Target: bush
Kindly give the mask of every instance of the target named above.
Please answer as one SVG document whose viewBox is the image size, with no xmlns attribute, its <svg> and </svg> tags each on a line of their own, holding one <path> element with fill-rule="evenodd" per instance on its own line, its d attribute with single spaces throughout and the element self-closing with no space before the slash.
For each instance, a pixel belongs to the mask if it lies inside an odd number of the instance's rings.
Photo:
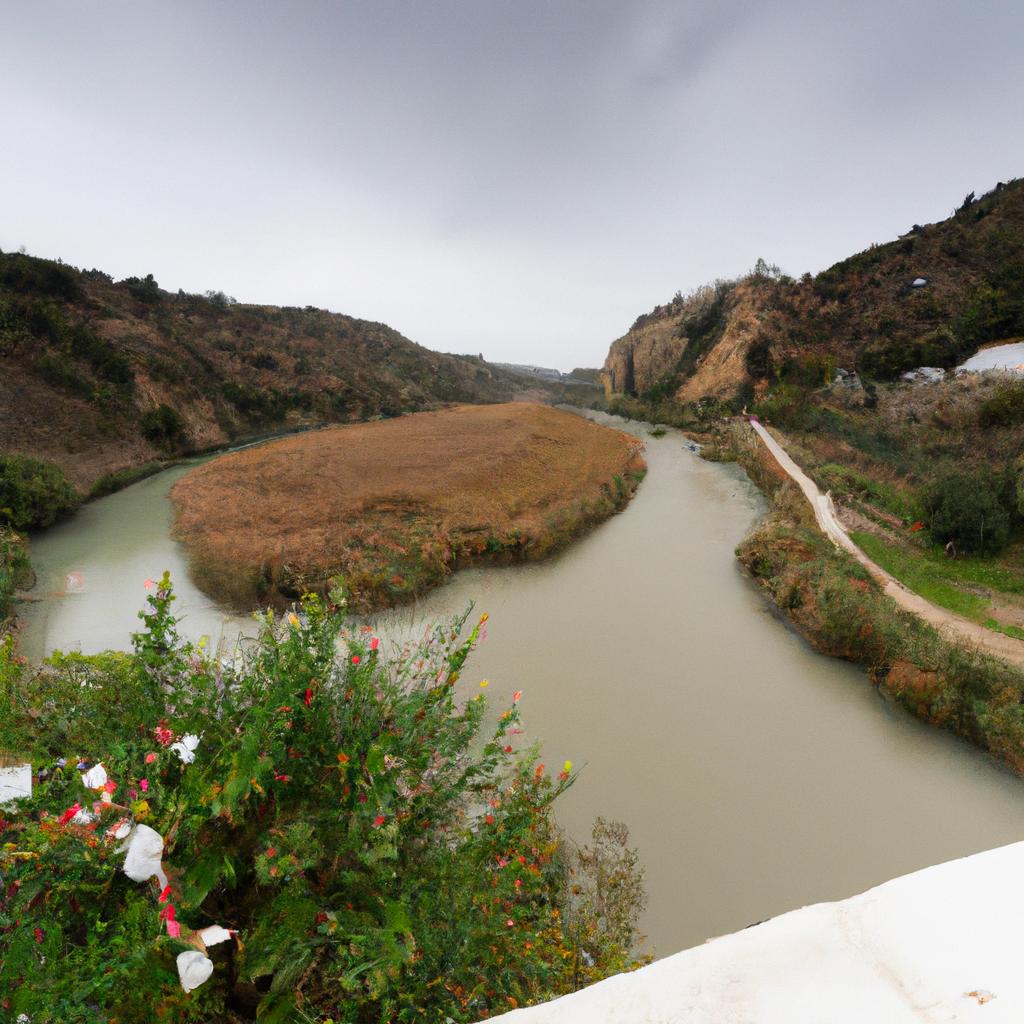
<svg viewBox="0 0 1024 1024">
<path fill-rule="evenodd" d="M 30 530 L 50 526 L 60 518 L 72 512 L 77 507 L 79 499 L 74 489 L 57 465 L 21 455 L 0 455 L 0 522 L 20 531 Z"/>
<path fill-rule="evenodd" d="M 142 415 L 140 422 L 140 430 L 144 437 L 155 445 L 170 449 L 175 448 L 185 440 L 185 425 L 184 421 L 178 412 L 168 405 L 162 403 Z"/>
<path fill-rule="evenodd" d="M 929 526 L 933 539 L 942 544 L 952 540 L 963 552 L 994 553 L 1002 549 L 1009 539 L 1011 521 L 1010 510 L 1003 505 L 997 485 L 989 472 L 953 472 L 945 475 L 924 489 L 922 502 L 929 515 Z"/>
<path fill-rule="evenodd" d="M 28 676 L 0 652 L 0 690 L 16 712 L 0 720 L 0 747 L 25 750 L 41 772 L 32 800 L 0 827 L 0 856 L 5 884 L 0 893 L 0 984 L 11 1019 L 24 1012 L 35 1024 L 172 1021 L 420 1021 L 471 1021 L 557 994 L 629 966 L 640 897 L 636 864 L 620 832 L 598 829 L 595 850 L 566 855 L 551 819 L 551 802 L 575 780 L 569 762 L 554 780 L 530 749 L 515 752 L 519 695 L 484 736 L 485 698 L 457 699 L 455 685 L 486 616 L 463 638 L 464 617 L 389 660 L 375 637 L 346 623 L 337 590 L 329 605 L 313 597 L 278 623 L 268 612 L 256 642 L 230 659 L 215 657 L 177 638 L 166 574 L 150 598 L 132 654 L 54 655 L 47 671 Z M 157 832 L 169 884 L 131 881 L 114 833 L 144 826 Z M 208 951 L 212 976 L 189 996 L 179 985 L 176 959 Z M 105 766 L 110 796 L 95 801 L 72 765 L 82 755 Z M 216 923 L 238 936 L 207 951 L 198 931 Z"/>
<path fill-rule="evenodd" d="M 2 627 L 10 612 L 14 590 L 31 585 L 33 575 L 28 555 L 26 542 L 17 534 L 8 528 L 0 527 L 0 627 Z"/>
<path fill-rule="evenodd" d="M 1024 383 L 1015 382 L 1000 388 L 980 405 L 978 417 L 980 427 L 1007 427 L 1024 423 Z"/>
</svg>

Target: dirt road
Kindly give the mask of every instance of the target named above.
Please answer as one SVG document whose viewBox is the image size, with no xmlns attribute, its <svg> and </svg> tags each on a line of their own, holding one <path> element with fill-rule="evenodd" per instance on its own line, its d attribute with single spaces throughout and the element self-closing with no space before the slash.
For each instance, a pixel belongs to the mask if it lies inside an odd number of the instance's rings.
<svg viewBox="0 0 1024 1024">
<path fill-rule="evenodd" d="M 822 494 L 816 485 L 802 470 L 761 423 L 751 419 L 750 424 L 781 467 L 798 485 L 811 505 L 820 529 L 837 546 L 846 551 L 865 567 L 899 606 L 923 619 L 949 639 L 972 646 L 1024 669 L 1024 642 L 994 631 L 932 603 L 911 591 L 868 557 L 852 540 L 838 521 L 830 495 Z"/>
</svg>

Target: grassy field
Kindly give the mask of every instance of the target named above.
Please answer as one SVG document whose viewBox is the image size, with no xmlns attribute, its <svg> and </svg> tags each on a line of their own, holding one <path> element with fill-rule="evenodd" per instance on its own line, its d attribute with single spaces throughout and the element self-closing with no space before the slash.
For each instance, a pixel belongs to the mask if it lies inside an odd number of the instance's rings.
<svg viewBox="0 0 1024 1024">
<path fill-rule="evenodd" d="M 175 485 L 176 532 L 189 550 L 194 580 L 207 592 L 238 607 L 291 599 L 306 590 L 324 590 L 329 577 L 343 575 L 353 603 L 364 608 L 401 602 L 440 582 L 452 569 L 477 561 L 507 561 L 540 558 L 627 503 L 645 469 L 638 440 L 567 412 L 527 403 L 461 407 L 316 431 L 223 456 L 193 470 Z"/>
<path fill-rule="evenodd" d="M 991 615 L 992 597 L 977 592 L 977 588 L 1007 594 L 1024 595 L 1024 576 L 1005 567 L 994 565 L 991 561 L 973 558 L 948 559 L 943 554 L 928 550 L 909 549 L 889 542 L 874 534 L 863 532 L 851 532 L 851 537 L 866 554 L 911 590 L 938 605 L 1008 635 L 1024 639 L 1024 628 L 1000 624 Z"/>
</svg>

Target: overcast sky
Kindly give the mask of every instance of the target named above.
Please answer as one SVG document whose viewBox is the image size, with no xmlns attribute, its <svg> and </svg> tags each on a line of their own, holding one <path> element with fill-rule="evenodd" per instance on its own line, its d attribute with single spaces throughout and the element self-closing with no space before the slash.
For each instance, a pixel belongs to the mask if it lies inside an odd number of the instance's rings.
<svg viewBox="0 0 1024 1024">
<path fill-rule="evenodd" d="M 0 33 L 0 245 L 123 276 L 153 273 L 165 289 L 222 290 L 246 302 L 318 306 L 388 323 L 429 348 L 568 368 L 602 363 L 608 346 L 640 312 L 713 278 L 737 276 L 762 256 L 796 276 L 950 213 L 966 194 L 1024 174 L 1024 6 L 1016 2 L 782 2 L 619 0 L 337 2 L 59 3 L 4 3 Z"/>
</svg>

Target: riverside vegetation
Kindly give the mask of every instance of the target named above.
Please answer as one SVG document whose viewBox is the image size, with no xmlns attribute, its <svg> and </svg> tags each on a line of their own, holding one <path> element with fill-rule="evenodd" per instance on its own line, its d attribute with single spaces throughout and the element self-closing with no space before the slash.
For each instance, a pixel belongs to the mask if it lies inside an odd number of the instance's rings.
<svg viewBox="0 0 1024 1024">
<path fill-rule="evenodd" d="M 175 485 L 176 531 L 190 553 L 191 578 L 205 591 L 240 608 L 286 601 L 307 590 L 325 592 L 331 578 L 341 574 L 354 604 L 362 609 L 401 603 L 442 581 L 452 570 L 469 564 L 537 559 L 551 553 L 626 504 L 646 470 L 639 441 L 566 411 L 520 402 L 506 405 L 463 406 L 386 421 L 315 431 L 223 456 L 194 469 Z"/>
<path fill-rule="evenodd" d="M 576 778 L 570 761 L 550 772 L 521 738 L 520 692 L 489 726 L 483 686 L 466 699 L 456 687 L 486 615 L 470 628 L 464 618 L 435 628 L 420 645 L 387 651 L 386 642 L 347 620 L 340 590 L 323 599 L 311 595 L 284 617 L 263 615 L 259 637 L 231 656 L 218 656 L 177 636 L 170 579 L 156 582 L 131 653 L 54 654 L 40 671 L 28 669 L 8 638 L 0 648 L 0 747 L 30 759 L 36 776 L 33 795 L 0 814 L 0 1016 L 46 1022 L 254 1021 L 471 1021 L 562 993 L 635 964 L 636 921 L 643 904 L 641 875 L 623 827 L 597 821 L 593 844 L 580 851 L 558 834 L 551 817 L 552 803 Z M 159 834 L 168 885 L 130 880 L 117 839 L 137 823 Z M 210 978 L 187 994 L 174 966 L 182 952 L 212 960 Z M 232 939 L 208 950 L 199 932 L 213 924 L 228 930 Z M 100 763 L 104 773 L 98 779 L 79 776 Z"/>
</svg>

